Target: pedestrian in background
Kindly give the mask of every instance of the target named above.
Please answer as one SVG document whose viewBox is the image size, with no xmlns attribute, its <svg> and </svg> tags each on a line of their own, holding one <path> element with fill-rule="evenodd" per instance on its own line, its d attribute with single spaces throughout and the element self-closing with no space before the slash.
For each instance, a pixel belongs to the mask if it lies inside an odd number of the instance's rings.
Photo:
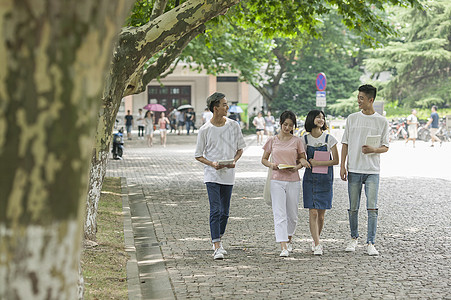
<svg viewBox="0 0 451 300">
<path fill-rule="evenodd" d="M 170 133 L 174 132 L 172 131 L 176 132 L 177 126 L 176 114 L 175 114 L 177 110 L 174 108 L 172 108 L 168 116 L 169 117 L 171 130 Z"/>
<path fill-rule="evenodd" d="M 144 139 L 144 130 L 145 126 L 144 121 L 144 116 L 142 110 L 143 109 L 139 109 L 136 118 L 138 130 L 138 139 Z"/>
<path fill-rule="evenodd" d="M 167 131 L 167 126 L 169 126 L 169 119 L 166 117 L 164 112 L 161 112 L 160 117 L 158 121 L 159 125 L 160 137 L 160 142 L 163 147 L 166 147 Z"/>
<path fill-rule="evenodd" d="M 295 232 L 297 221 L 300 192 L 300 177 L 298 171 L 304 166 L 308 166 L 306 159 L 304 147 L 302 139 L 293 135 L 293 130 L 296 125 L 296 117 L 294 113 L 290 111 L 284 111 L 280 117 L 280 121 L 281 129 L 279 134 L 273 137 L 269 138 L 263 147 L 264 152 L 261 161 L 264 166 L 272 169 L 270 188 L 274 222 L 276 242 L 280 243 L 281 249 L 280 257 L 288 257 L 293 248 L 292 243 L 292 238 Z M 271 154 L 273 162 L 268 161 Z"/>
<path fill-rule="evenodd" d="M 209 122 L 213 116 L 213 113 L 207 108 L 205 108 L 204 112 L 202 114 L 202 125 Z"/>
<path fill-rule="evenodd" d="M 153 127 L 155 122 L 154 121 L 154 117 L 152 112 L 151 111 L 147 111 L 144 118 L 145 130 L 145 132 L 147 140 L 147 145 L 150 147 L 154 146 L 153 145 L 153 137 L 154 131 Z"/>
<path fill-rule="evenodd" d="M 274 135 L 274 129 L 275 121 L 274 116 L 272 116 L 270 111 L 268 111 L 266 116 L 265 117 L 265 127 L 266 133 L 268 136 L 269 137 Z"/>
<path fill-rule="evenodd" d="M 128 140 L 131 140 L 131 133 L 133 125 L 134 125 L 133 120 L 133 116 L 131 114 L 130 110 L 127 110 L 127 115 L 125 117 L 125 122 L 127 133 Z"/>
<path fill-rule="evenodd" d="M 213 259 L 223 259 L 227 253 L 222 244 L 221 239 L 225 231 L 229 216 L 230 201 L 235 178 L 235 169 L 236 163 L 243 153 L 243 149 L 246 145 L 238 123 L 226 117 L 229 108 L 224 94 L 216 92 L 207 98 L 207 105 L 213 114 L 213 118 L 199 129 L 195 154 L 195 159 L 204 164 L 204 183 L 206 184 L 210 207 L 210 232 L 214 250 Z"/>
<path fill-rule="evenodd" d="M 426 125 L 426 128 L 430 126 L 431 140 L 431 147 L 434 147 L 434 143 L 435 141 L 440 142 L 440 146 L 442 142 L 436 135 L 437 131 L 438 133 L 439 123 L 439 116 L 437 112 L 437 106 L 433 105 L 431 109 L 431 114 L 429 119 Z"/>
<path fill-rule="evenodd" d="M 177 123 L 178 133 L 176 134 L 180 135 L 183 130 L 183 128 L 185 125 L 185 113 L 181 111 L 177 111 L 176 114 Z"/>
<path fill-rule="evenodd" d="M 380 154 L 388 151 L 389 145 L 388 130 L 389 126 L 386 118 L 375 112 L 373 105 L 376 97 L 376 88 L 370 85 L 361 85 L 358 90 L 358 105 L 361 110 L 348 116 L 344 133 L 342 139 L 342 150 L 340 174 L 342 181 L 348 181 L 348 193 L 350 205 L 348 211 L 351 236 L 351 240 L 344 251 L 350 252 L 354 252 L 358 243 L 358 212 L 360 204 L 362 186 L 365 185 L 365 192 L 367 200 L 368 225 L 367 228 L 367 253 L 371 256 L 379 254 L 374 245 L 375 241 L 377 225 L 378 209 L 377 202 L 378 198 L 380 163 Z M 373 139 L 373 146 L 367 144 Z"/>
<path fill-rule="evenodd" d="M 412 140 L 413 144 L 413 148 L 415 148 L 415 142 L 418 137 L 418 120 L 416 116 L 417 112 L 415 109 L 412 109 L 411 114 L 407 117 L 408 133 L 408 139 L 407 137 L 406 144 L 407 144 L 409 140 Z"/>
<path fill-rule="evenodd" d="M 338 151 L 336 146 L 337 140 L 331 135 L 326 132 L 328 128 L 326 124 L 326 118 L 324 112 L 317 110 L 313 110 L 308 113 L 305 122 L 305 131 L 311 133 L 303 135 L 307 159 L 310 165 L 306 169 L 303 178 L 303 196 L 304 208 L 309 208 L 309 227 L 313 239 L 312 248 L 314 255 L 323 255 L 323 246 L 320 242 L 320 235 L 323 229 L 326 209 L 332 209 L 333 187 L 333 166 L 338 165 L 339 161 Z M 323 172 L 316 171 L 315 167 L 324 167 Z M 319 157 L 322 153 L 323 157 Z"/>
<path fill-rule="evenodd" d="M 258 115 L 253 119 L 253 123 L 256 128 L 257 140 L 257 145 L 263 145 L 263 138 L 265 126 L 265 121 L 263 117 L 261 112 L 258 112 Z"/>
<path fill-rule="evenodd" d="M 192 128 L 194 134 L 194 116 L 193 109 L 189 108 L 185 115 L 187 134 L 188 136 L 190 133 L 190 129 Z"/>
</svg>

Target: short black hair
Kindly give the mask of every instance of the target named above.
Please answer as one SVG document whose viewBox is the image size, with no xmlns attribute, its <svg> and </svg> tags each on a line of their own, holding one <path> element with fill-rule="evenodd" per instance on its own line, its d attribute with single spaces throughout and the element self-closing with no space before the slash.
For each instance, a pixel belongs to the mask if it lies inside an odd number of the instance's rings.
<svg viewBox="0 0 451 300">
<path fill-rule="evenodd" d="M 376 98 L 377 91 L 376 87 L 373 86 L 368 84 L 364 84 L 366 85 L 361 85 L 358 89 L 359 92 L 362 92 L 366 94 L 369 98 L 373 98 L 374 101 Z"/>
<path fill-rule="evenodd" d="M 434 105 L 431 107 L 436 111 L 437 111 L 437 107 L 438 106 Z"/>
<path fill-rule="evenodd" d="M 282 125 L 285 121 L 287 119 L 291 119 L 293 121 L 294 127 L 295 128 L 297 128 L 297 124 L 296 115 L 291 111 L 287 111 L 289 110 L 282 112 L 282 114 L 280 116 L 280 125 Z"/>
<path fill-rule="evenodd" d="M 218 106 L 221 99 L 225 98 L 225 94 L 217 92 L 215 92 L 207 98 L 207 105 L 208 109 L 212 112 L 214 112 L 214 106 Z"/>
<path fill-rule="evenodd" d="M 316 126 L 314 125 L 314 121 L 316 117 L 320 114 L 321 114 L 324 116 L 324 120 L 326 120 L 326 117 L 323 111 L 319 110 L 313 110 L 309 112 L 306 118 L 304 126 L 306 131 L 309 132 L 311 132 Z M 328 127 L 327 126 L 325 121 L 321 129 L 323 131 L 327 130 Z"/>
</svg>

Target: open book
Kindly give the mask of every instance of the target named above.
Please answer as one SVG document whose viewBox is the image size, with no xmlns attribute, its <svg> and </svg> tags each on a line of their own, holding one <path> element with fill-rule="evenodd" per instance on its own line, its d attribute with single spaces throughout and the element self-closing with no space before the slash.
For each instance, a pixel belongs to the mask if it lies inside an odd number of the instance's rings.
<svg viewBox="0 0 451 300">
<path fill-rule="evenodd" d="M 330 152 L 328 151 L 315 151 L 314 154 L 313 159 L 319 161 L 329 161 L 330 159 Z M 312 168 L 312 173 L 323 174 L 327 174 L 328 172 L 328 166 L 316 166 Z"/>
<path fill-rule="evenodd" d="M 295 168 L 295 166 L 293 165 L 283 164 L 279 164 L 278 167 L 278 169 L 286 169 Z"/>
<path fill-rule="evenodd" d="M 218 164 L 221 165 L 228 165 L 233 163 L 234 161 L 234 159 L 231 159 L 227 160 L 218 160 Z"/>
<path fill-rule="evenodd" d="M 372 147 L 379 148 L 381 143 L 381 135 L 368 135 L 366 139 L 365 145 L 367 145 Z"/>
</svg>

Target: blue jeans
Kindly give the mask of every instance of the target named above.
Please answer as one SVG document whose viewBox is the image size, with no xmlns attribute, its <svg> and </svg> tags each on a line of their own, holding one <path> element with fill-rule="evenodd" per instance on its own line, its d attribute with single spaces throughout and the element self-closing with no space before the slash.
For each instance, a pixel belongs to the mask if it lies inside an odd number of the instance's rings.
<svg viewBox="0 0 451 300">
<path fill-rule="evenodd" d="M 225 231 L 229 216 L 229 212 L 230 202 L 232 191 L 233 185 L 225 185 L 211 182 L 207 182 L 206 185 L 209 199 L 210 207 L 210 230 L 212 242 L 219 242 L 221 238 Z"/>
<path fill-rule="evenodd" d="M 348 172 L 348 191 L 350 207 L 348 211 L 351 234 L 352 238 L 359 238 L 358 229 L 358 211 L 360 206 L 360 202 L 362 187 L 363 183 L 365 186 L 365 193 L 367 200 L 366 204 L 368 213 L 367 243 L 371 243 L 374 244 L 376 234 L 378 210 L 377 205 L 379 182 L 379 174 L 365 174 Z"/>
<path fill-rule="evenodd" d="M 192 126 L 193 128 L 193 133 L 194 131 L 194 123 L 191 121 L 187 121 L 186 124 L 187 133 L 189 136 L 189 133 Z"/>
</svg>

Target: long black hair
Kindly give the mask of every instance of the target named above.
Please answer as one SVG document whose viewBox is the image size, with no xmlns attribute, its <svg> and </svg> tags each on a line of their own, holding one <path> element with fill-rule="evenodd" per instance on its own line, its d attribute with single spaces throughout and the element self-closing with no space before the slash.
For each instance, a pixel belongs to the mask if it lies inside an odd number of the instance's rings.
<svg viewBox="0 0 451 300">
<path fill-rule="evenodd" d="M 289 110 L 282 112 L 279 119 L 281 120 L 279 122 L 282 127 L 282 125 L 286 119 L 289 119 L 293 121 L 294 127 L 295 128 L 297 128 L 297 124 L 296 115 L 291 111 L 287 111 Z M 290 132 L 293 133 L 293 131 Z"/>
<path fill-rule="evenodd" d="M 306 131 L 309 132 L 310 132 L 316 127 L 314 123 L 315 118 L 319 115 L 322 114 L 324 118 L 324 122 L 325 121 L 321 129 L 323 131 L 327 130 L 326 119 L 326 117 L 323 111 L 319 110 L 313 110 L 309 112 L 306 118 L 304 126 Z"/>
</svg>

